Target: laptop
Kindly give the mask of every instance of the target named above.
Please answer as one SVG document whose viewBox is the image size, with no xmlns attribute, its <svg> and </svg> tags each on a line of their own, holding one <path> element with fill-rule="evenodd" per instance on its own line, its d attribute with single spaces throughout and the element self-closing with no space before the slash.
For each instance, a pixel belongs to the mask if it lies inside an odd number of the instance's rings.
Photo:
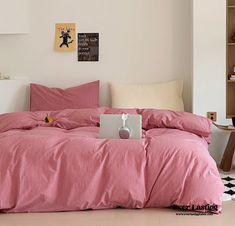
<svg viewBox="0 0 235 226">
<path fill-rule="evenodd" d="M 123 129 L 123 115 L 125 120 L 125 125 L 124 129 L 126 129 L 130 132 L 128 138 L 123 138 L 126 139 L 140 139 L 142 136 L 142 116 L 137 114 L 101 114 L 100 117 L 100 131 L 99 136 L 100 138 L 117 139 L 121 139 L 122 134 L 120 134 L 120 129 Z"/>
</svg>

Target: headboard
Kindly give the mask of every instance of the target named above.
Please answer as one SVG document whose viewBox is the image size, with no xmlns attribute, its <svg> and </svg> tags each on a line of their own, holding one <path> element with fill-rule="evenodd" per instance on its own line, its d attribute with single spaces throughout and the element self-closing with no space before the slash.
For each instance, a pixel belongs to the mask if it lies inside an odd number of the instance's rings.
<svg viewBox="0 0 235 226">
<path fill-rule="evenodd" d="M 20 79 L 22 80 L 0 80 L 0 113 L 14 112 L 21 111 L 27 111 L 29 108 L 29 80 L 25 79 Z"/>
</svg>

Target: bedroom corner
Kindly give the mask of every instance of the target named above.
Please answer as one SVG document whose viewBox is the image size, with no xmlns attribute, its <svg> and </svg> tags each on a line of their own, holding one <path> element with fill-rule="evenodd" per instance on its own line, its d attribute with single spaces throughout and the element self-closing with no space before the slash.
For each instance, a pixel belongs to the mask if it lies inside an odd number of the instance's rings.
<svg viewBox="0 0 235 226">
<path fill-rule="evenodd" d="M 55 225 L 61 226 L 68 225 L 134 225 L 138 226 L 147 225 L 234 225 L 235 197 L 235 145 L 234 141 L 235 97 L 235 71 L 234 38 L 235 0 L 101 0 L 97 1 L 73 0 L 16 0 L 6 1 L 0 0 L 2 11 L 0 15 L 0 226 L 4 226 L 16 224 L 20 226 Z M 216 113 L 216 118 L 213 122 L 208 112 Z"/>
</svg>

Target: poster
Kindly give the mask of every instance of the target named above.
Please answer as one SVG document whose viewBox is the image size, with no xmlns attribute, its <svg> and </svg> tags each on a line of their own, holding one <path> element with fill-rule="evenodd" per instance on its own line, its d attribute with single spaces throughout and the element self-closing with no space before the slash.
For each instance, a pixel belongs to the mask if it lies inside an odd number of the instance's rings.
<svg viewBox="0 0 235 226">
<path fill-rule="evenodd" d="M 78 61 L 99 61 L 99 33 L 78 33 Z"/>
<path fill-rule="evenodd" d="M 58 51 L 66 52 L 75 51 L 76 49 L 76 27 L 75 23 L 58 23 L 56 24 L 55 25 L 55 50 Z"/>
</svg>

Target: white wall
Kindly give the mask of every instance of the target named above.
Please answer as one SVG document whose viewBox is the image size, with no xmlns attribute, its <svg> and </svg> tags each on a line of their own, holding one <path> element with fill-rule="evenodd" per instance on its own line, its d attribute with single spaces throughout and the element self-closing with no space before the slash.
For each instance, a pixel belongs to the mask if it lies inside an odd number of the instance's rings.
<svg viewBox="0 0 235 226">
<path fill-rule="evenodd" d="M 190 32 L 191 20 L 190 1 L 186 0 L 85 0 L 30 0 L 31 18 L 31 27 L 30 34 L 26 35 L 0 35 L 0 71 L 8 74 L 11 76 L 28 76 L 33 80 L 44 84 L 64 87 L 98 79 L 102 81 L 102 92 L 101 101 L 104 105 L 109 103 L 109 98 L 107 92 L 107 81 L 136 82 L 153 82 L 166 81 L 174 79 L 184 79 L 185 83 L 184 97 L 186 106 L 186 110 L 191 110 L 191 51 L 190 53 L 191 40 Z M 58 22 L 76 22 L 79 32 L 100 32 L 100 59 L 99 63 L 79 62 L 76 61 L 76 52 L 70 53 L 58 53 L 53 50 L 54 44 L 54 25 Z"/>
<path fill-rule="evenodd" d="M 194 0 L 194 21 L 193 28 L 194 26 L 193 37 L 193 88 L 193 112 L 206 116 L 207 111 L 214 111 L 218 112 L 218 121 L 221 123 L 225 123 L 226 113 L 226 9 L 225 4 L 226 0 Z"/>
<path fill-rule="evenodd" d="M 217 112 L 217 116 L 218 118 L 217 123 L 222 124 L 232 124 L 231 120 L 226 120 L 226 0 L 194 0 L 193 3 L 193 75 L 193 112 L 200 115 L 206 116 L 208 111 L 213 111 Z M 223 131 L 213 128 L 213 136 L 212 143 L 210 146 L 210 152 L 217 162 L 220 162 L 224 150 L 229 136 L 229 132 Z"/>
<path fill-rule="evenodd" d="M 28 33 L 29 31 L 29 1 L 31 0 L 0 0 L 1 11 L 0 14 L 0 34 L 5 34 Z"/>
<path fill-rule="evenodd" d="M 29 76 L 31 80 L 48 85 L 66 87 L 97 79 L 102 80 L 102 87 L 101 104 L 109 104 L 107 81 L 140 82 L 152 82 L 165 81 L 181 77 L 185 82 L 184 98 L 186 105 L 186 110 L 190 110 L 192 101 L 191 90 L 191 70 L 193 61 L 193 112 L 205 116 L 207 111 L 218 111 L 218 123 L 227 123 L 225 117 L 225 0 L 117 0 L 39 0 L 30 0 L 31 23 L 29 35 L 0 35 L 0 71 L 13 76 Z M 76 22 L 79 32 L 100 32 L 100 61 L 96 63 L 84 63 L 76 61 L 76 53 L 59 53 L 54 51 L 54 25 L 58 22 Z M 213 135 L 213 140 L 210 150 L 215 159 L 219 161 L 223 152 L 228 136 L 226 132 L 219 131 L 215 129 Z M 193 55 L 191 50 L 192 44 L 191 30 L 194 25 L 193 42 Z M 1 104 L 5 100 L 0 100 Z"/>
</svg>

